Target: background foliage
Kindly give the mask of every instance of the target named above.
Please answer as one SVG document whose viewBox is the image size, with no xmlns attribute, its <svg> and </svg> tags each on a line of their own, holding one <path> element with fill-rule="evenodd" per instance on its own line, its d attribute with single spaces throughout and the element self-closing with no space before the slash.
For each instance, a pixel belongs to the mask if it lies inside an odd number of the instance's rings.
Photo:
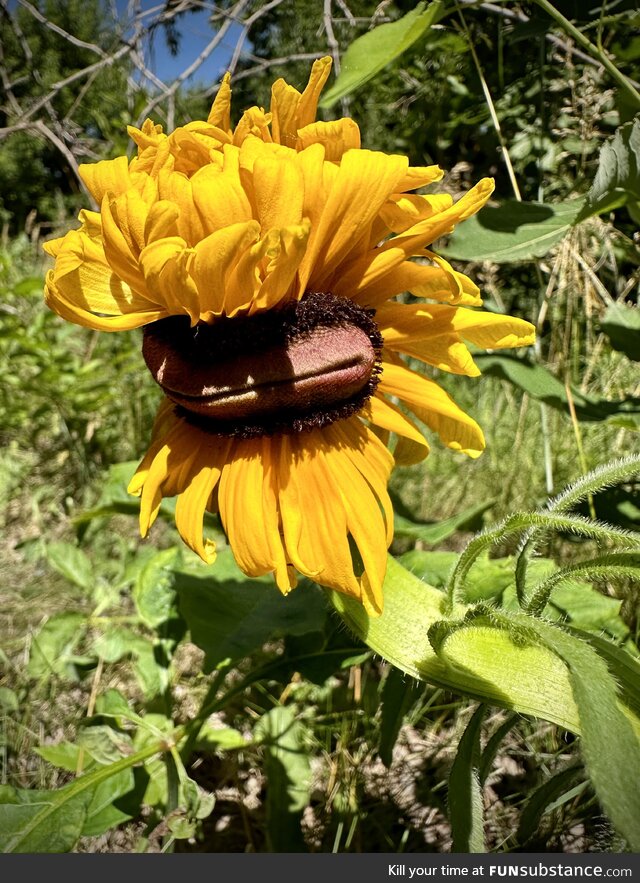
<svg viewBox="0 0 640 883">
<path fill-rule="evenodd" d="M 541 3 L 290 2 L 199 3 L 210 11 L 211 53 L 236 26 L 227 66 L 234 72 L 234 108 L 269 103 L 269 85 L 278 75 L 301 87 L 313 58 L 330 53 L 340 75 L 324 99 L 324 116 L 354 115 L 367 147 L 407 153 L 415 164 L 437 162 L 449 171 L 443 186 L 457 194 L 483 175 L 496 177 L 496 205 L 465 224 L 439 250 L 480 282 L 489 309 L 517 314 L 537 323 L 539 344 L 528 356 L 479 355 L 484 379 L 444 378 L 445 385 L 487 431 L 487 452 L 473 464 L 436 449 L 422 467 L 395 470 L 393 489 L 398 515 L 389 582 L 383 626 L 362 621 L 360 611 L 306 583 L 285 602 L 267 579 L 248 582 L 237 569 L 215 522 L 222 553 L 212 572 L 177 544 L 169 505 L 151 545 L 136 538 L 136 503 L 123 490 L 147 440 L 158 394 L 141 361 L 137 334 L 101 335 L 63 323 L 42 306 L 42 237 L 65 230 L 87 198 L 77 177 L 77 164 L 127 151 L 126 125 L 150 116 L 168 126 L 205 115 L 216 86 L 186 75 L 165 83 L 152 68 L 152 54 L 177 53 L 196 4 L 181 2 L 150 13 L 139 4 L 3 1 L 0 65 L 4 95 L 0 109 L 0 287 L 0 509 L 3 528 L 0 673 L 0 839 L 7 851 L 295 851 L 598 851 L 639 850 L 637 795 L 623 781 L 638 752 L 638 497 L 637 460 L 605 466 L 637 451 L 640 416 L 637 223 L 640 216 L 640 142 L 634 76 L 640 51 L 638 4 L 558 2 L 551 9 L 567 18 L 569 29 Z M 578 483 L 568 497 L 544 504 L 570 481 Z"/>
</svg>

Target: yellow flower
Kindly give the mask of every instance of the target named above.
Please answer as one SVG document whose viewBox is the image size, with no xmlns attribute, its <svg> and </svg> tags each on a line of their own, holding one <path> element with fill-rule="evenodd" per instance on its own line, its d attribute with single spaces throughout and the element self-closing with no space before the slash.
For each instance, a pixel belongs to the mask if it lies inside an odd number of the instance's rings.
<svg viewBox="0 0 640 883">
<path fill-rule="evenodd" d="M 317 60 L 302 94 L 282 79 L 273 85 L 270 112 L 253 106 L 231 129 L 229 77 L 224 79 L 207 121 L 192 122 L 168 135 L 150 121 L 129 130 L 139 154 L 81 167 L 82 177 L 101 210 L 80 212 L 81 227 L 46 245 L 56 261 L 46 280 L 46 303 L 63 318 L 91 328 L 114 332 L 144 326 L 143 355 L 163 394 L 149 449 L 129 486 L 141 498 L 140 529 L 146 536 L 164 497 L 177 495 L 176 523 L 183 540 L 207 562 L 215 560 L 213 544 L 203 537 L 204 510 L 217 511 L 239 566 L 251 577 L 271 572 L 284 594 L 295 585 L 295 571 L 360 600 L 372 615 L 381 612 L 387 548 L 392 538 L 392 511 L 386 484 L 394 462 L 415 463 L 429 452 L 421 430 L 392 400 L 397 399 L 449 447 L 476 458 L 485 446 L 481 429 L 434 381 L 405 367 L 399 353 L 446 371 L 471 376 L 479 374 L 466 343 L 491 348 L 531 344 L 534 328 L 523 320 L 483 312 L 477 286 L 426 247 L 484 206 L 494 187 L 491 179 L 483 179 L 456 202 L 447 194 L 421 195 L 410 192 L 441 179 L 439 167 L 410 167 L 406 157 L 361 149 L 359 129 L 352 119 L 315 122 L 317 99 L 330 71 L 330 58 Z M 394 298 L 407 291 L 425 301 L 403 305 Z M 392 455 L 385 444 L 391 432 L 399 438 Z"/>
</svg>

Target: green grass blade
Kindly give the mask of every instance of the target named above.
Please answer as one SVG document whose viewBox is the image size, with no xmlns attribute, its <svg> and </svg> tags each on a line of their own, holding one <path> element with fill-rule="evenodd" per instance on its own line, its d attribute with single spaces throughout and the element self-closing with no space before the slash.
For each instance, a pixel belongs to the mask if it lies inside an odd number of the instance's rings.
<svg viewBox="0 0 640 883">
<path fill-rule="evenodd" d="M 553 806 L 557 806 L 563 795 L 572 791 L 574 784 L 580 775 L 584 776 L 584 771 L 581 765 L 566 768 L 550 778 L 534 791 L 528 800 L 522 812 L 517 833 L 518 844 L 525 845 L 535 833 L 544 814 L 550 811 Z"/>
<path fill-rule="evenodd" d="M 395 667 L 391 667 L 385 680 L 382 691 L 380 737 L 378 751 L 380 758 L 387 768 L 391 767 L 393 751 L 404 717 L 416 698 L 416 682 L 405 675 Z"/>
<path fill-rule="evenodd" d="M 480 734 L 485 711 L 484 705 L 480 705 L 474 713 L 461 738 L 449 777 L 448 802 L 453 841 L 452 853 L 486 853 L 483 825 L 483 799 L 479 773 L 481 754 Z"/>
</svg>

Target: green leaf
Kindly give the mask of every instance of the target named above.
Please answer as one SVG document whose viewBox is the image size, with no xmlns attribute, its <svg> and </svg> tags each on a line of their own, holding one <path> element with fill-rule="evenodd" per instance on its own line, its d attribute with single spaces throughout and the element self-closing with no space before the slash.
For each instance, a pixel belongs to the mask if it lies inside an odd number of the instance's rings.
<svg viewBox="0 0 640 883">
<path fill-rule="evenodd" d="M 160 552 L 149 561 L 140 574 L 135 586 L 133 595 L 138 613 L 142 621 L 151 628 L 156 628 L 163 623 L 177 616 L 176 598 L 174 569 L 178 566 L 180 559 L 180 550 L 176 548 L 171 548 Z"/>
<path fill-rule="evenodd" d="M 132 630 L 121 626 L 116 625 L 106 629 L 104 633 L 96 637 L 93 643 L 93 649 L 96 655 L 109 663 L 114 663 L 119 661 L 124 657 L 130 654 L 136 654 L 143 639 Z"/>
<path fill-rule="evenodd" d="M 71 850 L 83 832 L 92 802 L 95 800 L 98 787 L 114 777 L 161 751 L 163 746 L 155 742 L 132 755 L 108 766 L 91 771 L 61 788 L 53 791 L 21 791 L 0 785 L 0 847 L 4 853 L 63 852 Z"/>
<path fill-rule="evenodd" d="M 118 732 L 106 725 L 92 725 L 81 730 L 78 737 L 78 743 L 98 764 L 105 765 L 117 761 L 123 756 L 133 753 L 133 746 L 130 738 L 127 734 Z"/>
<path fill-rule="evenodd" d="M 586 198 L 583 217 L 587 217 L 608 212 L 630 201 L 637 202 L 640 198 L 640 122 L 636 120 L 625 124 L 617 129 L 612 139 L 603 146 L 600 152 L 598 168 L 591 188 Z"/>
<path fill-rule="evenodd" d="M 617 687 L 604 662 L 591 646 L 559 628 L 541 620 L 522 615 L 514 617 L 516 622 L 532 630 L 555 653 L 564 660 L 568 668 L 573 695 L 578 709 L 582 732 L 581 747 L 588 771 L 600 802 L 616 828 L 625 838 L 633 851 L 640 851 L 640 793 L 633 778 L 629 776 L 629 770 L 640 770 L 640 741 L 627 716 L 623 713 L 617 700 Z"/>
<path fill-rule="evenodd" d="M 143 724 L 145 720 L 133 711 L 125 697 L 116 688 L 110 688 L 96 698 L 96 714 L 105 717 L 113 717 L 120 727 L 124 721 L 129 721 L 139 724 Z"/>
<path fill-rule="evenodd" d="M 11 689 L 7 687 L 0 687 L 0 710 L 7 712 L 17 711 L 19 706 L 17 694 Z"/>
<path fill-rule="evenodd" d="M 622 352 L 630 359 L 640 362 L 640 308 L 620 303 L 616 303 L 609 306 L 600 321 L 600 326 L 602 330 L 609 338 L 612 347 L 616 350 Z"/>
<path fill-rule="evenodd" d="M 234 750 L 246 747 L 248 743 L 240 731 L 227 727 L 216 728 L 207 723 L 205 723 L 199 732 L 197 742 L 198 747 L 224 751 L 229 750 Z"/>
<path fill-rule="evenodd" d="M 301 635 L 322 629 L 327 613 L 323 595 L 316 587 L 304 582 L 284 598 L 270 577 L 248 580 L 235 564 L 229 550 L 220 553 L 215 568 L 197 572 L 177 571 L 176 578 L 180 614 L 186 619 L 193 643 L 205 651 L 205 670 L 210 671 L 226 660 L 243 659 L 270 638 L 287 635 Z"/>
<path fill-rule="evenodd" d="M 81 613 L 61 613 L 53 616 L 47 621 L 33 637 L 27 671 L 29 676 L 35 678 L 49 677 L 53 674 L 62 676 L 68 674 L 68 667 L 73 650 L 83 636 L 86 619 Z"/>
<path fill-rule="evenodd" d="M 254 730 L 255 737 L 263 741 L 265 753 L 265 772 L 267 777 L 266 808 L 267 833 L 271 852 L 291 852 L 306 851 L 300 825 L 302 812 L 309 802 L 311 782 L 311 766 L 305 745 L 306 727 L 296 716 L 292 706 L 276 706 L 260 718 Z"/>
<path fill-rule="evenodd" d="M 350 45 L 342 58 L 341 72 L 333 86 L 326 92 L 319 106 L 328 109 L 340 99 L 350 94 L 372 78 L 388 64 L 401 55 L 424 34 L 426 30 L 444 14 L 443 4 L 439 0 L 435 0 L 427 5 L 420 1 L 413 10 L 397 21 L 380 25 L 357 39 Z"/>
<path fill-rule="evenodd" d="M 378 750 L 379 755 L 382 761 L 387 768 L 391 766 L 393 758 L 393 750 L 405 715 L 417 697 L 417 682 L 405 675 L 395 667 L 390 667 L 382 690 L 380 736 Z"/>
<path fill-rule="evenodd" d="M 480 516 L 494 505 L 496 499 L 490 499 L 481 503 L 476 504 L 445 520 L 433 523 L 418 523 L 397 514 L 394 517 L 394 535 L 410 537 L 431 545 L 438 545 L 457 531 L 477 522 Z"/>
<path fill-rule="evenodd" d="M 480 736 L 485 709 L 481 704 L 474 713 L 462 736 L 449 776 L 448 794 L 449 814 L 452 832 L 452 853 L 486 853 L 483 825 L 483 798 L 479 775 L 481 756 Z"/>
<path fill-rule="evenodd" d="M 70 543 L 62 542 L 47 544 L 46 550 L 47 558 L 53 568 L 71 582 L 88 592 L 93 590 L 95 580 L 92 562 L 84 551 Z"/>
<path fill-rule="evenodd" d="M 554 722 L 574 732 L 580 732 L 580 723 L 566 666 L 558 656 L 547 648 L 516 643 L 505 628 L 488 623 L 473 629 L 461 629 L 450 635 L 437 656 L 426 637 L 432 625 L 442 620 L 447 600 L 442 592 L 422 582 L 390 557 L 384 587 L 384 611 L 380 617 L 369 617 L 359 602 L 344 595 L 332 592 L 327 593 L 332 603 L 349 628 L 380 656 L 412 676 L 481 701 Z M 455 616 L 463 616 L 467 607 L 457 606 Z"/>
<path fill-rule="evenodd" d="M 123 770 L 96 787 L 93 791 L 92 798 L 87 808 L 87 816 L 81 834 L 85 837 L 92 837 L 99 836 L 108 830 L 132 818 L 139 813 L 140 800 L 136 800 L 133 794 L 135 787 L 135 782 L 133 770 Z M 131 795 L 134 799 L 130 800 Z"/>
<path fill-rule="evenodd" d="M 0 848 L 2 852 L 31 853 L 60 853 L 70 851 L 81 835 L 87 816 L 88 808 L 93 796 L 91 790 L 85 790 L 66 796 L 64 803 L 64 811 L 59 811 L 56 801 L 60 800 L 61 789 L 56 792 L 11 790 L 12 794 L 7 793 L 7 785 L 0 792 Z"/>
<path fill-rule="evenodd" d="M 517 841 L 522 845 L 526 844 L 533 836 L 538 828 L 543 815 L 560 805 L 562 798 L 568 794 L 572 794 L 574 784 L 580 776 L 584 777 L 584 771 L 581 765 L 566 768 L 550 778 L 534 791 L 529 798 L 522 812 L 517 833 Z M 586 781 L 582 786 L 581 791 L 586 785 Z"/>
<path fill-rule="evenodd" d="M 541 365 L 536 365 L 526 358 L 507 355 L 481 354 L 475 357 L 476 362 L 483 374 L 499 377 L 519 388 L 532 397 L 566 414 L 570 414 L 567 392 L 564 384 Z M 640 414 L 640 399 L 630 397 L 620 400 L 607 400 L 588 397 L 575 388 L 570 388 L 576 414 L 579 420 L 586 422 L 606 420 L 614 415 Z"/>
<path fill-rule="evenodd" d="M 446 257 L 466 261 L 491 261 L 495 263 L 509 263 L 517 261 L 531 260 L 544 256 L 551 248 L 562 240 L 567 233 L 577 222 L 584 207 L 584 197 L 563 203 L 553 204 L 529 202 L 506 201 L 497 207 L 486 207 L 479 213 L 457 226 L 446 246 L 439 248 L 439 252 Z"/>
<path fill-rule="evenodd" d="M 62 742 L 55 745 L 43 745 L 35 748 L 35 752 L 48 762 L 59 768 L 72 772 L 77 770 L 81 750 L 79 745 L 69 742 Z"/>
</svg>

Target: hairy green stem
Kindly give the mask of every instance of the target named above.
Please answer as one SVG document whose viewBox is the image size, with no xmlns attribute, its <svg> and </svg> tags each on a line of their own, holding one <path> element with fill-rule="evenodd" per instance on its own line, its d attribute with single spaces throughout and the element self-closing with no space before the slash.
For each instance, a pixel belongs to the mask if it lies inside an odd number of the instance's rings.
<svg viewBox="0 0 640 883">
<path fill-rule="evenodd" d="M 565 513 L 576 505 L 599 491 L 628 479 L 640 472 L 640 455 L 630 455 L 628 457 L 605 464 L 594 469 L 566 488 L 557 496 L 548 502 L 548 512 Z M 515 574 L 516 591 L 520 605 L 524 608 L 526 604 L 526 576 L 529 562 L 534 554 L 542 531 L 538 528 L 532 528 L 524 534 L 516 563 Z"/>
<path fill-rule="evenodd" d="M 471 540 L 459 558 L 450 578 L 447 588 L 447 600 L 451 609 L 457 601 L 462 603 L 464 583 L 471 568 L 481 553 L 500 541 L 507 535 L 525 532 L 529 528 L 548 529 L 566 531 L 597 540 L 608 540 L 632 547 L 640 543 L 640 538 L 631 532 L 610 525 L 588 520 L 579 516 L 536 511 L 516 513 L 508 517 L 489 530 L 481 533 Z"/>
<path fill-rule="evenodd" d="M 553 591 L 561 582 L 574 577 L 579 577 L 591 579 L 606 578 L 612 579 L 629 578 L 637 579 L 640 573 L 640 555 L 633 553 L 611 553 L 587 560 L 558 570 L 546 579 L 537 585 L 526 608 L 526 612 L 532 615 L 540 616 L 547 604 Z"/>
</svg>

